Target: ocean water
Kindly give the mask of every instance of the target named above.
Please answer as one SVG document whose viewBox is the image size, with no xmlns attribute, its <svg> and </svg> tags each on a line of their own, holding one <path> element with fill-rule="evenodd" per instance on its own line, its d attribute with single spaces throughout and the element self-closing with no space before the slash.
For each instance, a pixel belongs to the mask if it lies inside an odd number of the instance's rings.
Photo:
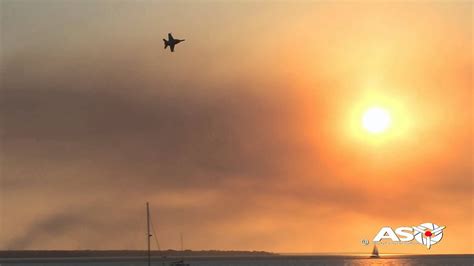
<svg viewBox="0 0 474 266">
<path fill-rule="evenodd" d="M 339 265 L 343 266 L 347 265 L 362 266 L 381 265 L 406 266 L 441 265 L 445 266 L 456 265 L 463 265 L 470 266 L 474 265 L 474 255 L 435 255 L 433 256 L 395 256 L 376 259 L 372 259 L 361 257 L 335 256 L 286 256 L 264 257 L 204 257 L 184 258 L 185 263 L 189 263 L 192 266 L 308 266 L 321 265 L 334 266 Z M 0 266 L 17 266 L 21 265 L 28 266 L 110 266 L 114 265 L 119 266 L 148 266 L 147 261 L 142 258 L 54 258 L 32 259 L 0 259 Z M 163 260 L 157 259 L 153 259 L 152 266 L 169 266 L 172 259 Z"/>
</svg>

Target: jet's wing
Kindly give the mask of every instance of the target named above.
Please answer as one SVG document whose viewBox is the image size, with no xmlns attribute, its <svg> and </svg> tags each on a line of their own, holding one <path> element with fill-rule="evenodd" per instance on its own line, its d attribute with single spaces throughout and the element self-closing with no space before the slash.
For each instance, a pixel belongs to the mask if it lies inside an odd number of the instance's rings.
<svg viewBox="0 0 474 266">
<path fill-rule="evenodd" d="M 173 40 L 174 39 L 171 33 L 168 33 L 168 38 L 169 40 Z"/>
<path fill-rule="evenodd" d="M 171 47 L 170 48 L 171 52 L 174 52 L 174 49 L 175 45 L 174 44 L 169 46 Z"/>
</svg>

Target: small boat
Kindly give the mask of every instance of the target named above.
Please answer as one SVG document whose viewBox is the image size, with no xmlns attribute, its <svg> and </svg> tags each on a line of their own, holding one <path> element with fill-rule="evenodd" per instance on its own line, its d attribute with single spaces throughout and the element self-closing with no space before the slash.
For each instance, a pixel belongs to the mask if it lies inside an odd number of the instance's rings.
<svg viewBox="0 0 474 266">
<path fill-rule="evenodd" d="M 147 245 L 148 249 L 147 250 L 147 254 L 148 266 L 151 266 L 151 258 L 150 239 L 153 235 L 154 236 L 157 243 L 158 248 L 159 248 L 159 244 L 157 239 L 156 236 L 156 232 L 155 234 L 154 229 L 155 228 L 151 229 L 151 224 L 149 207 L 149 203 L 147 201 L 146 205 L 147 223 Z M 170 263 L 170 266 L 190 266 L 190 264 L 186 263 L 185 264 L 183 259 L 179 261 L 175 261 Z M 183 244 L 182 235 L 181 237 L 181 244 L 183 250 Z M 151 234 L 151 230 L 153 230 L 153 234 Z M 166 256 L 162 257 L 165 258 L 165 257 Z"/>
<path fill-rule="evenodd" d="M 172 263 L 169 265 L 174 266 L 190 266 L 190 264 L 186 263 L 185 264 L 183 260 L 179 260 L 181 261 L 170 262 Z"/>
<path fill-rule="evenodd" d="M 370 258 L 378 258 L 380 257 L 379 254 L 378 250 L 376 245 L 375 244 L 371 255 Z"/>
</svg>

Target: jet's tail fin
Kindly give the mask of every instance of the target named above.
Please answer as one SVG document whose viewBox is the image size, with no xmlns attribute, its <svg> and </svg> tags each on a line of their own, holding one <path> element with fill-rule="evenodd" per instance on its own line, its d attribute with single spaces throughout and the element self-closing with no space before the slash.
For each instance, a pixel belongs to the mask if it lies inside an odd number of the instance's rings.
<svg viewBox="0 0 474 266">
<path fill-rule="evenodd" d="M 163 39 L 164 43 L 164 49 L 166 49 L 169 45 L 168 41 L 165 39 Z"/>
</svg>

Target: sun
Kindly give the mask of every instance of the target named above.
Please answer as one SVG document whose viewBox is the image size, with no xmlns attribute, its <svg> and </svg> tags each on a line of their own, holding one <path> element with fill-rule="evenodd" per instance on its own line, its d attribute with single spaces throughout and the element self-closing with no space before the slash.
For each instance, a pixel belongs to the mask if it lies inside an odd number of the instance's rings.
<svg viewBox="0 0 474 266">
<path fill-rule="evenodd" d="M 367 110 L 363 115 L 362 120 L 362 124 L 363 126 L 369 133 L 376 134 L 382 133 L 386 131 L 390 127 L 391 121 L 391 117 L 389 113 L 389 112 L 382 108 L 378 107 L 372 107 Z"/>
</svg>

